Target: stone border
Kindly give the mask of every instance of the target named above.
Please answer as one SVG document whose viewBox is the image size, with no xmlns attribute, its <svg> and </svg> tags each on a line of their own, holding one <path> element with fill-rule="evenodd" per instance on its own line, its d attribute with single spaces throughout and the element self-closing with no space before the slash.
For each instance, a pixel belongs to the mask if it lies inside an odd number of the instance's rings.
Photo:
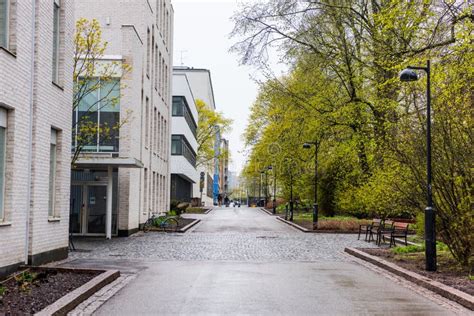
<svg viewBox="0 0 474 316">
<path fill-rule="evenodd" d="M 214 208 L 211 208 L 209 209 L 205 212 L 202 214 L 209 214 L 212 210 L 213 212 Z"/>
<path fill-rule="evenodd" d="M 393 263 L 387 261 L 354 248 L 345 248 L 345 252 L 358 258 L 366 261 L 406 279 L 416 284 L 434 292 L 446 298 L 456 302 L 474 311 L 474 296 L 433 280 L 429 278 L 403 268 Z"/>
<path fill-rule="evenodd" d="M 284 219 L 278 216 L 276 218 L 282 222 L 295 228 L 301 231 L 306 233 L 310 232 L 310 230 L 292 222 Z"/>
<path fill-rule="evenodd" d="M 259 209 L 267 214 L 271 216 L 277 216 L 277 214 L 273 214 L 273 213 L 269 211 L 264 208 L 262 208 L 260 207 Z"/>
<path fill-rule="evenodd" d="M 78 288 L 62 297 L 60 299 L 46 307 L 35 315 L 43 316 L 50 315 L 65 315 L 102 288 L 115 280 L 120 276 L 120 272 L 117 270 L 101 270 L 85 269 L 63 268 L 44 268 L 47 270 L 74 271 L 78 272 L 95 271 L 103 271 L 103 272 Z M 39 269 L 44 269 L 40 267 Z"/>
<path fill-rule="evenodd" d="M 182 228 L 181 228 L 177 231 L 180 233 L 184 233 L 194 226 L 198 224 L 201 220 L 202 219 L 193 219 L 195 220 Z"/>
</svg>

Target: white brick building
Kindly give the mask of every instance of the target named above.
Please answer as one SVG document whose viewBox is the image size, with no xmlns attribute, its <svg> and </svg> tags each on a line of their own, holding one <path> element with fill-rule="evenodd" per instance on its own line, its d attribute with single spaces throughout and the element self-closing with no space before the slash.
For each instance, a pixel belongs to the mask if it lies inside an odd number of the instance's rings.
<svg viewBox="0 0 474 316">
<path fill-rule="evenodd" d="M 18 265 L 27 262 L 35 265 L 67 257 L 69 216 L 71 105 L 72 99 L 72 57 L 73 47 L 72 42 L 74 25 L 72 0 L 43 1 L 15 0 L 0 0 L 0 267 L 0 275 L 4 275 L 16 269 Z"/>
<path fill-rule="evenodd" d="M 72 219 L 73 232 L 82 235 L 109 235 L 127 236 L 137 231 L 153 212 L 157 213 L 167 211 L 169 207 L 170 172 L 169 167 L 170 143 L 172 50 L 173 28 L 173 9 L 169 0 L 81 0 L 75 2 L 75 18 L 97 19 L 101 26 L 103 39 L 109 43 L 103 59 L 123 62 L 131 66 L 131 71 L 120 78 L 121 82 L 120 100 L 117 110 L 121 119 L 130 114 L 130 119 L 121 127 L 116 142 L 101 146 L 98 141 L 94 150 L 91 146 L 78 162 L 78 170 L 73 171 L 71 187 Z M 110 210 L 107 206 L 107 196 L 112 196 Z"/>
</svg>

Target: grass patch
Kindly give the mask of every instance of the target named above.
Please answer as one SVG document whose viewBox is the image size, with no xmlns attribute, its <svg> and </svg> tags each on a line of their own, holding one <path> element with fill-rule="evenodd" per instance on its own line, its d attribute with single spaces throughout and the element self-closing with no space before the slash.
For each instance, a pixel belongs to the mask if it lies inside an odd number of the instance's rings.
<svg viewBox="0 0 474 316">
<path fill-rule="evenodd" d="M 339 215 L 334 217 L 318 216 L 318 230 L 336 231 L 353 232 L 357 232 L 360 225 L 366 225 L 371 223 L 371 220 L 365 219 L 359 219 L 355 217 L 351 216 L 345 216 Z M 293 217 L 295 222 L 304 226 L 312 228 L 312 221 L 313 217 L 311 212 L 307 212 L 305 213 L 295 213 Z"/>
<path fill-rule="evenodd" d="M 190 207 L 186 209 L 185 213 L 190 214 L 203 214 L 209 210 L 208 208 L 198 207 Z"/>
</svg>

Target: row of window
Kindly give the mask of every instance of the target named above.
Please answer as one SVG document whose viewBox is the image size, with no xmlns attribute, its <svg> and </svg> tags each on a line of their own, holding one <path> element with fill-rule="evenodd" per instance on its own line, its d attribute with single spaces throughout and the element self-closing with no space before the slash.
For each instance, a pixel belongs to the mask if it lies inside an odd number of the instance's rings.
<svg viewBox="0 0 474 316">
<path fill-rule="evenodd" d="M 155 213 L 159 213 L 160 210 L 166 210 L 166 197 L 167 177 L 156 172 L 152 172 L 150 177 L 149 173 L 147 168 L 144 168 L 144 192 L 145 190 L 144 199 L 144 207 L 145 213 L 151 212 Z"/>
<path fill-rule="evenodd" d="M 152 85 L 159 94 L 164 100 L 168 100 L 169 94 L 168 87 L 169 89 L 169 83 L 168 66 L 164 58 L 164 55 L 159 51 L 158 44 L 155 40 L 155 29 L 152 25 L 152 29 L 148 28 L 147 31 L 147 41 L 146 64 L 146 73 L 148 77 L 152 80 Z"/>
<path fill-rule="evenodd" d="M 169 43 L 170 33 L 170 27 L 171 23 L 169 10 L 166 5 L 166 1 L 164 0 L 157 0 L 156 3 L 156 24 L 159 31 L 162 35 L 163 40 L 166 44 Z"/>
<path fill-rule="evenodd" d="M 6 109 L 0 108 L 0 222 L 5 221 L 5 199 L 6 179 L 5 175 L 7 167 L 7 163 L 6 156 L 7 158 L 8 130 L 8 113 Z M 48 217 L 55 217 L 59 215 L 56 212 L 56 193 L 55 195 L 56 187 L 58 155 L 59 146 L 58 148 L 59 132 L 52 127 L 50 137 L 50 149 L 49 172 L 49 176 L 48 181 L 49 181 L 48 204 Z"/>
<path fill-rule="evenodd" d="M 189 162 L 193 167 L 196 167 L 196 154 L 192 148 L 184 135 L 172 135 L 171 151 L 171 155 L 175 155 L 184 156 Z"/>
<path fill-rule="evenodd" d="M 197 136 L 197 126 L 185 97 L 181 96 L 173 96 L 172 109 L 172 116 L 179 117 L 184 117 L 190 129 L 195 137 Z"/>
<path fill-rule="evenodd" d="M 64 13 L 61 7 L 61 0 L 54 0 L 52 9 L 53 13 L 52 50 L 52 82 L 59 85 L 61 81 L 62 74 L 61 69 L 62 69 L 61 64 L 62 59 L 61 57 L 63 41 L 62 34 L 62 28 L 64 24 Z M 16 10 L 17 0 L 0 0 L 0 46 L 16 54 L 15 36 L 14 36 L 16 28 L 14 16 Z"/>
<path fill-rule="evenodd" d="M 149 148 L 152 153 L 161 157 L 166 160 L 169 152 L 168 149 L 169 142 L 167 137 L 169 129 L 168 122 L 164 116 L 158 111 L 157 107 L 153 107 L 153 113 L 150 112 L 150 102 L 147 96 L 145 103 L 145 147 Z"/>
</svg>

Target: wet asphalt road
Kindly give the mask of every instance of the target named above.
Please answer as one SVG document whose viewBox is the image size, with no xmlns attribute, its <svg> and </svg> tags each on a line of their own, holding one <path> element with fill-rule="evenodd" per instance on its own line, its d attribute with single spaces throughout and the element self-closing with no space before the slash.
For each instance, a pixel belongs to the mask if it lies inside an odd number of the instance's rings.
<svg viewBox="0 0 474 316">
<path fill-rule="evenodd" d="M 345 247 L 367 245 L 352 235 L 304 234 L 280 222 L 259 210 L 246 208 L 225 208 L 200 216 L 203 220 L 191 232 L 178 236 L 159 234 L 96 243 L 78 245 L 84 248 L 90 247 L 94 251 L 74 254 L 77 266 L 98 266 L 119 268 L 125 273 L 133 273 L 137 277 L 101 307 L 95 314 L 100 315 L 318 315 L 449 315 L 450 311 L 428 299 L 354 262 L 342 252 Z"/>
</svg>

